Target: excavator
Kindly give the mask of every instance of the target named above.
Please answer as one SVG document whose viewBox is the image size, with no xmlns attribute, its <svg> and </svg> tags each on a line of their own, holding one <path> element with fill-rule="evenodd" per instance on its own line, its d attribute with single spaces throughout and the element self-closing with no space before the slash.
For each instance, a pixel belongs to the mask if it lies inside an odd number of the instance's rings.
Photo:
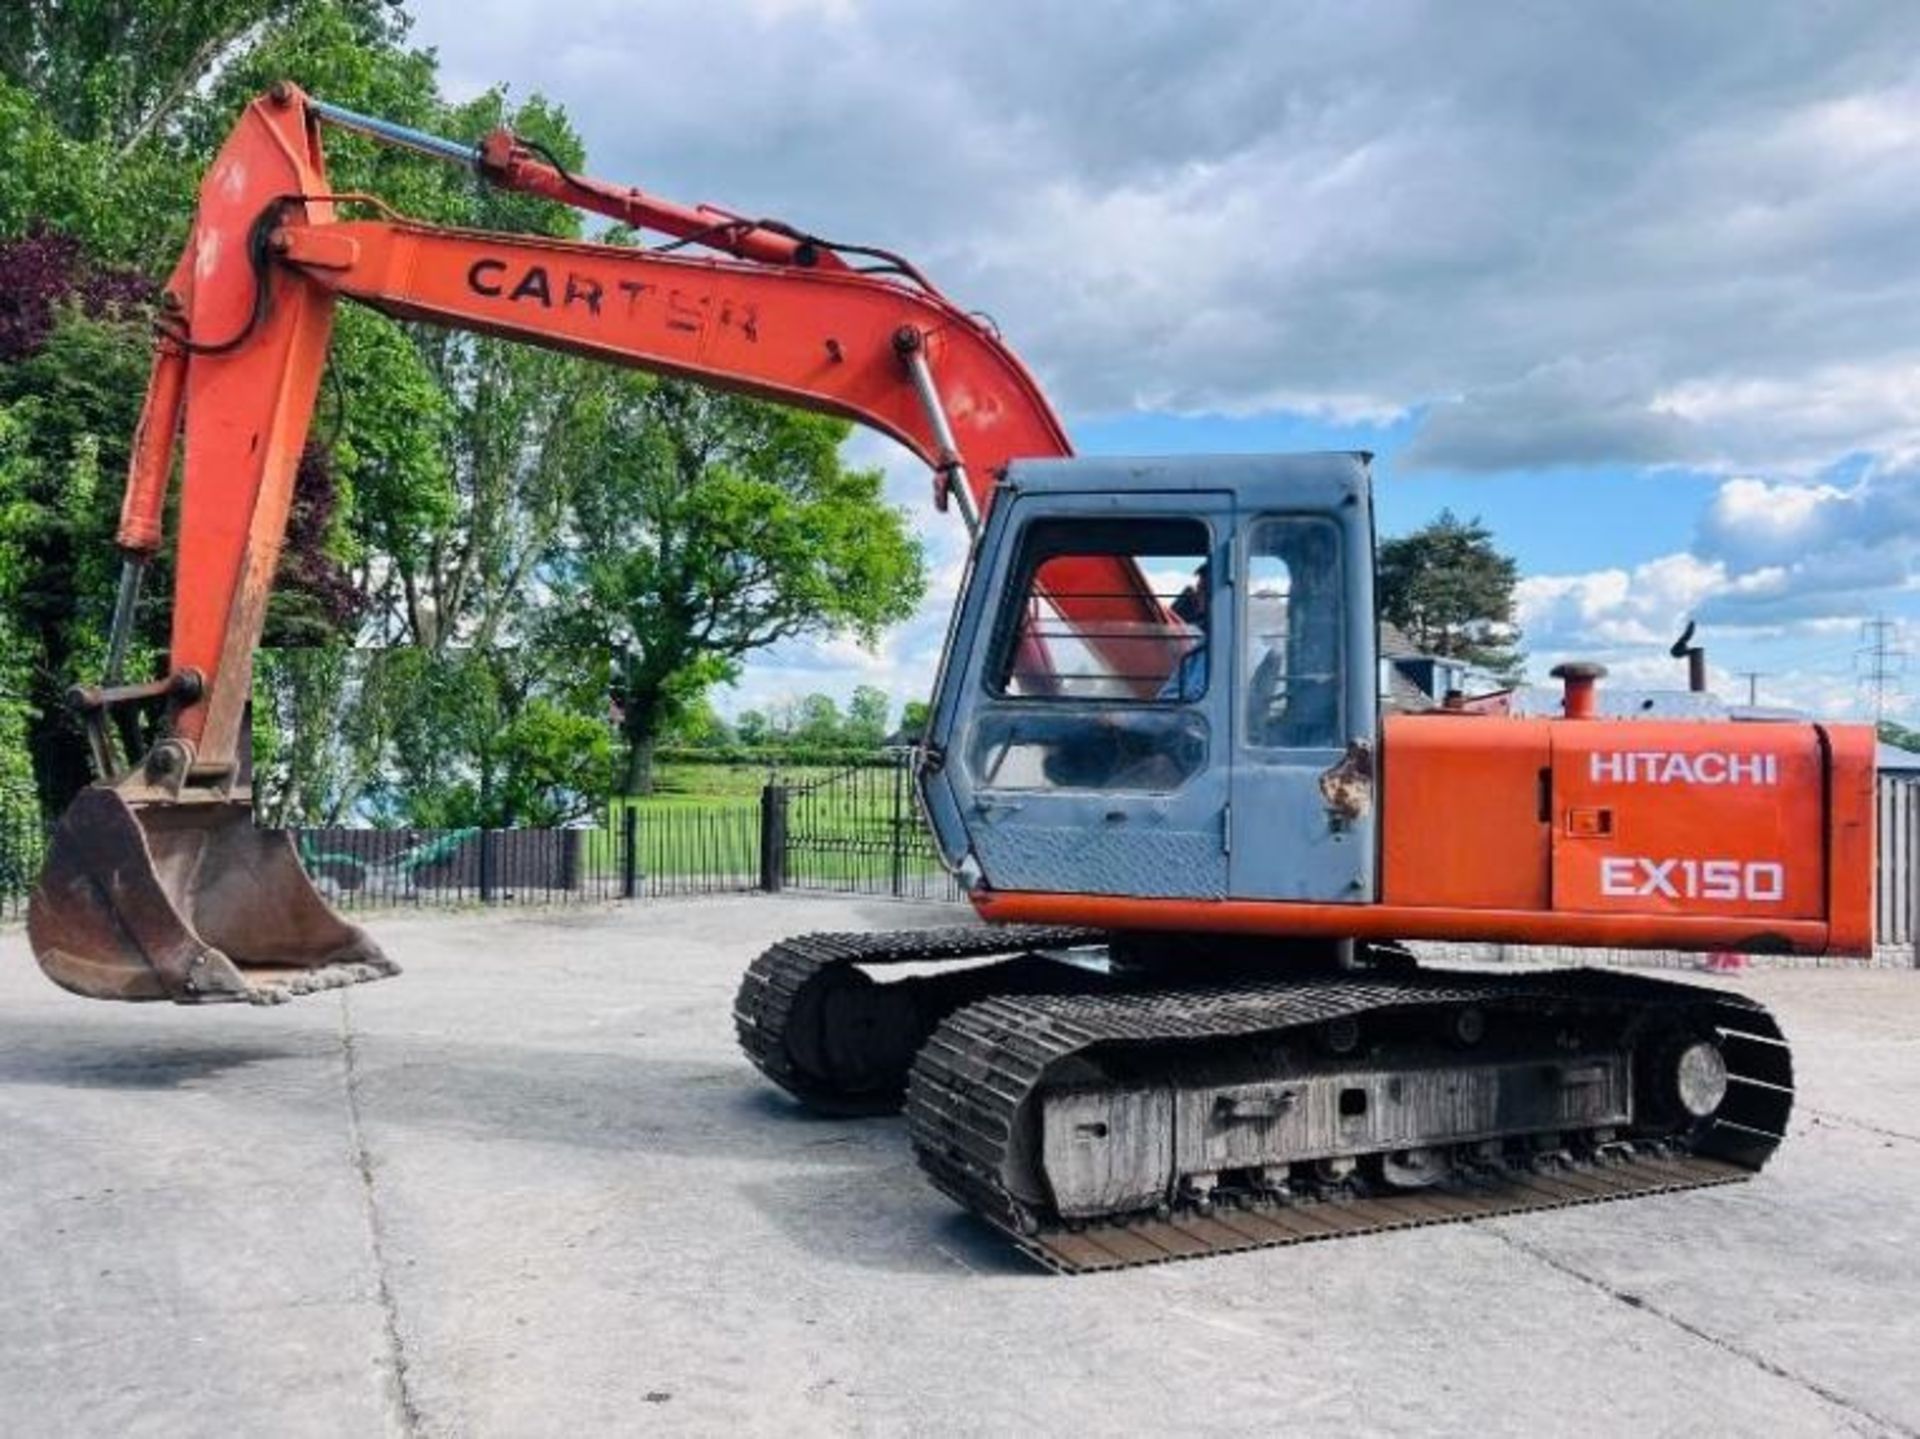
<svg viewBox="0 0 1920 1439">
<path fill-rule="evenodd" d="M 33 952 L 56 983 L 93 999 L 273 1003 L 397 972 L 374 939 L 326 907 L 285 835 L 254 826 L 244 731 L 252 665 L 340 298 L 410 321 L 507 338 L 853 419 L 898 440 L 931 468 L 936 505 L 958 510 L 971 545 L 914 774 L 926 825 L 981 922 L 943 929 L 806 935 L 773 946 L 744 974 L 732 1017 L 752 1065 L 807 1106 L 839 1115 L 903 1110 L 915 1155 L 934 1185 L 1056 1272 L 1097 1270 L 1727 1184 L 1759 1171 L 1786 1131 L 1793 1090 L 1791 1052 L 1767 1010 L 1744 995 L 1611 968 L 1431 967 L 1409 947 L 1419 941 L 1825 955 L 1870 947 L 1874 753 L 1864 725 L 1604 718 L 1598 665 L 1565 664 L 1560 715 L 1382 711 L 1367 454 L 1078 459 L 1041 390 L 989 323 L 959 307 L 902 257 L 707 205 L 689 207 L 578 174 L 505 129 L 467 145 L 341 108 L 284 83 L 250 104 L 205 176 L 189 240 L 168 284 L 117 537 L 124 563 L 104 682 L 72 691 L 100 776 L 62 816 L 28 914 Z M 471 169 L 485 182 L 606 216 L 650 243 L 579 242 L 424 225 L 329 183 L 320 139 L 333 126 Z M 123 672 L 144 570 L 159 550 L 179 457 L 171 642 L 160 677 L 131 683 Z"/>
</svg>

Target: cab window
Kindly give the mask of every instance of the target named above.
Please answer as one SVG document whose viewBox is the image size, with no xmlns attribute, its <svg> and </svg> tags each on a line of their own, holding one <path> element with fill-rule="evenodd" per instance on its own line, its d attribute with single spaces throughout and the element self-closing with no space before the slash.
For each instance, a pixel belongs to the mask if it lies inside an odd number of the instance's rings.
<svg viewBox="0 0 1920 1439">
<path fill-rule="evenodd" d="M 1338 527 L 1328 518 L 1285 516 L 1262 519 L 1250 527 L 1242 629 L 1247 693 L 1245 699 L 1245 744 L 1255 748 L 1338 748 L 1343 744 L 1346 727 L 1343 673 L 1343 589 Z"/>
<path fill-rule="evenodd" d="M 1202 521 L 1180 518 L 1038 519 L 1026 529 L 998 619 L 985 679 L 990 698 L 973 723 L 965 752 L 975 783 L 990 790 L 1071 789 L 1163 793 L 1177 789 L 1207 764 L 1208 724 L 1197 706 L 1209 689 L 1211 665 L 1209 529 Z"/>
<path fill-rule="evenodd" d="M 988 687 L 995 695 L 1067 701 L 1095 699 L 1161 703 L 1191 702 L 1204 697 L 1208 680 L 1208 529 L 1201 521 L 1184 519 L 1087 520 L 1046 519 L 1028 526 L 1000 620 Z"/>
</svg>

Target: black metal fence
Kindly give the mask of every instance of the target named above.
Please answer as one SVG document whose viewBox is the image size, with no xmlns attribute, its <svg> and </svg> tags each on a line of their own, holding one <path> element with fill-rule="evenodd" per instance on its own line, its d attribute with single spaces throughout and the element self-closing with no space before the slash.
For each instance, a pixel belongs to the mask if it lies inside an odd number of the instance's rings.
<svg viewBox="0 0 1920 1439">
<path fill-rule="evenodd" d="M 294 835 L 305 866 L 327 898 L 343 909 L 450 903 L 513 904 L 597 903 L 673 895 L 745 892 L 763 887 L 762 806 L 751 801 L 680 802 L 643 800 L 616 804 L 598 826 L 569 829 L 492 831 L 476 829 L 443 831 L 295 830 Z"/>
<path fill-rule="evenodd" d="M 761 851 L 763 828 L 762 806 L 751 800 L 664 799 L 623 802 L 593 839 L 606 857 L 595 868 L 619 874 L 620 898 L 633 899 L 677 895 L 737 893 L 760 888 L 764 862 Z"/>
<path fill-rule="evenodd" d="M 676 796 L 616 802 L 597 827 L 549 830 L 307 828 L 291 831 L 305 867 L 329 902 L 344 910 L 441 905 L 595 903 L 665 896 L 798 889 L 917 899 L 959 899 L 961 893 L 942 868 L 919 816 L 905 755 L 795 781 L 771 772 L 755 798 Z M 12 823 L 0 815 L 0 920 L 20 918 L 44 856 L 47 829 L 29 814 Z"/>
<path fill-rule="evenodd" d="M 466 828 L 443 830 L 298 829 L 291 832 L 304 866 L 321 893 L 340 909 L 443 903 L 536 903 L 618 897 L 606 878 L 587 863 L 588 830 L 489 830 Z"/>
</svg>

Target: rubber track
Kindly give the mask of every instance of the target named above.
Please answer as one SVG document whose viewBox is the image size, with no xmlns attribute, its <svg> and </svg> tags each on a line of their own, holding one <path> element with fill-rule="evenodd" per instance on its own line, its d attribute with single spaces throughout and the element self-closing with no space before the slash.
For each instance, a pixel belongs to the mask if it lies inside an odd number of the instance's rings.
<svg viewBox="0 0 1920 1439">
<path fill-rule="evenodd" d="M 1389 978 L 1335 977 L 1202 990 L 1092 996 L 1001 997 L 982 1001 L 948 1016 L 918 1055 L 908 1081 L 907 1115 L 916 1157 L 937 1188 L 1005 1231 L 1021 1249 L 1055 1272 L 1080 1273 L 1732 1183 L 1758 1171 L 1784 1135 L 1792 1098 L 1791 1060 L 1778 1028 L 1763 1008 L 1739 995 L 1614 972 L 1576 970 L 1508 976 L 1439 972 Z M 1501 1172 L 1458 1184 L 1379 1197 L 1276 1204 L 1071 1225 L 1027 1211 L 1000 1183 L 1020 1108 L 1060 1060 L 1095 1045 L 1239 1040 L 1371 1011 L 1432 1004 L 1608 1006 L 1679 1001 L 1721 1030 L 1730 1072 L 1729 1094 L 1715 1120 L 1688 1154 L 1640 1153 L 1624 1162 L 1524 1174 Z"/>
<path fill-rule="evenodd" d="M 831 1103 L 837 1097 L 797 1071 L 785 1044 L 786 1027 L 805 987 L 826 972 L 837 967 L 954 961 L 1017 955 L 1040 949 L 1067 948 L 1105 941 L 1101 932 L 1061 927 L 972 925 L 887 932 L 822 932 L 795 937 L 773 945 L 751 964 L 737 993 L 733 1012 L 739 1045 L 756 1068 L 775 1083 L 802 1100 Z"/>
</svg>

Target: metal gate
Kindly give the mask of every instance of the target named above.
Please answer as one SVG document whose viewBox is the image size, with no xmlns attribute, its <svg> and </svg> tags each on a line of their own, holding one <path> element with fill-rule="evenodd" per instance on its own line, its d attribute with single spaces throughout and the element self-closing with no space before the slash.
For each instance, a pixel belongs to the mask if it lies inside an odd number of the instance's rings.
<svg viewBox="0 0 1920 1439">
<path fill-rule="evenodd" d="M 780 879 L 786 887 L 915 899 L 957 901 L 963 896 L 943 867 L 914 797 L 909 755 L 900 753 L 879 764 L 854 765 L 801 785 L 769 785 L 766 795 L 767 819 L 781 853 Z"/>
</svg>

